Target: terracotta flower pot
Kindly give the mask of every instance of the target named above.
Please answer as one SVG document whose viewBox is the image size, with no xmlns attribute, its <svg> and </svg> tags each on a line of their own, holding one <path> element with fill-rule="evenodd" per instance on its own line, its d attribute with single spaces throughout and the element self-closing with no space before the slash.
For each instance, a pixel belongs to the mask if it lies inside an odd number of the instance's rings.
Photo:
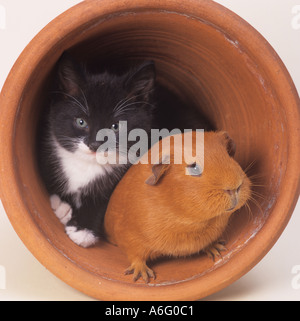
<svg viewBox="0 0 300 321">
<path fill-rule="evenodd" d="M 292 213 L 299 194 L 300 134 L 299 98 L 288 72 L 275 52 L 262 36 L 243 20 L 228 10 L 212 1 L 202 0 L 157 0 L 109 1 L 87 0 L 65 12 L 44 28 L 32 41 L 20 56 L 8 77 L 1 94 L 0 132 L 1 138 L 1 199 L 11 222 L 22 241 L 44 266 L 68 284 L 93 297 L 104 300 L 189 300 L 199 299 L 223 288 L 239 278 L 253 267 L 269 250 L 283 231 Z M 126 257 L 118 248 L 103 242 L 92 248 L 86 249 L 76 246 L 66 235 L 62 226 L 51 210 L 47 193 L 37 171 L 36 156 L 36 144 L 37 126 L 41 109 L 45 104 L 53 67 L 63 51 L 71 48 L 79 56 L 102 60 L 109 58 L 117 60 L 144 58 L 155 59 L 158 71 L 158 80 L 187 101 L 198 106 L 213 122 L 217 128 L 227 130 L 237 144 L 236 158 L 245 169 L 252 161 L 256 161 L 250 172 L 259 176 L 259 186 L 254 186 L 256 203 L 251 203 L 251 215 L 246 207 L 234 216 L 226 233 L 228 251 L 214 263 L 203 255 L 182 259 L 166 259 L 155 262 L 153 266 L 157 274 L 157 279 L 148 285 L 140 281 L 133 283 L 131 277 L 122 275 L 128 264 Z"/>
</svg>

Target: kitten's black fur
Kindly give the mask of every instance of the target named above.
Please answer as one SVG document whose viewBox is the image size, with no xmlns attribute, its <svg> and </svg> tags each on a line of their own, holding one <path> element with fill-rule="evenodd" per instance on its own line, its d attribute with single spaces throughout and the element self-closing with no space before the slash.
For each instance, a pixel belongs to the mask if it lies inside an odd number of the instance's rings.
<svg viewBox="0 0 300 321">
<path fill-rule="evenodd" d="M 98 73 L 91 73 L 84 64 L 78 64 L 65 54 L 59 61 L 56 81 L 57 85 L 53 92 L 54 99 L 43 118 L 46 122 L 42 129 L 39 149 L 41 173 L 50 194 L 57 194 L 61 200 L 70 204 L 73 210 L 72 217 L 66 226 L 74 226 L 79 230 L 88 229 L 97 237 L 102 234 L 103 219 L 110 196 L 118 182 L 128 169 L 129 165 L 117 165 L 104 169 L 105 175 L 94 176 L 85 186 L 80 186 L 76 192 L 70 192 L 68 175 L 63 167 L 57 148 L 59 145 L 59 151 L 75 153 L 78 148 L 79 140 L 83 143 L 92 151 L 96 151 L 102 142 L 96 141 L 96 133 L 103 128 L 108 128 L 122 120 L 127 120 L 128 133 L 133 128 L 143 128 L 148 134 L 153 126 L 154 105 L 152 103 L 155 75 L 154 62 L 147 61 L 121 75 L 112 74 L 108 72 Z M 82 119 L 88 124 L 88 128 L 81 128 L 75 120 Z M 84 168 L 81 172 L 74 173 L 74 175 L 86 175 Z M 130 142 L 128 142 L 128 149 L 131 147 Z"/>
</svg>

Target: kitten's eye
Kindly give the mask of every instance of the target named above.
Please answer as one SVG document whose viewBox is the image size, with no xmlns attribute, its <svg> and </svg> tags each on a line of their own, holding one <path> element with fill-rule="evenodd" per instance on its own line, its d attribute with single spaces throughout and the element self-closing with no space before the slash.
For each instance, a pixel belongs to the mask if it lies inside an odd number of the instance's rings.
<svg viewBox="0 0 300 321">
<path fill-rule="evenodd" d="M 202 170 L 200 166 L 195 162 L 195 163 L 188 165 L 187 168 L 188 175 L 200 177 L 198 176 L 201 176 L 203 171 Z"/>
<path fill-rule="evenodd" d="M 119 124 L 117 123 L 113 123 L 115 124 L 112 124 L 111 128 L 114 132 L 118 132 L 119 130 Z"/>
<path fill-rule="evenodd" d="M 76 124 L 79 128 L 86 129 L 88 128 L 88 125 L 86 121 L 82 118 L 76 118 L 75 121 Z"/>
</svg>

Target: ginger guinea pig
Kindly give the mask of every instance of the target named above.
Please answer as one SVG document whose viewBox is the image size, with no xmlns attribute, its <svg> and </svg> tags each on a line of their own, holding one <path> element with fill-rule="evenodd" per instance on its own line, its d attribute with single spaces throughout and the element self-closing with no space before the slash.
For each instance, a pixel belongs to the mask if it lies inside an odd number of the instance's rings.
<svg viewBox="0 0 300 321">
<path fill-rule="evenodd" d="M 235 144 L 226 132 L 204 132 L 204 139 L 204 155 L 187 158 L 180 164 L 174 161 L 178 151 L 183 155 L 188 148 L 195 152 L 196 144 L 202 144 L 196 140 L 196 132 L 189 132 L 193 137 L 192 144 L 184 144 L 181 149 L 176 149 L 176 144 L 171 144 L 168 150 L 163 149 L 156 156 L 157 161 L 147 164 L 139 163 L 132 166 L 118 184 L 111 197 L 105 216 L 105 229 L 108 240 L 122 249 L 126 254 L 131 264 L 124 274 L 133 274 L 134 282 L 141 276 L 146 283 L 156 275 L 146 264 L 147 261 L 162 256 L 186 256 L 204 251 L 211 256 L 220 255 L 219 251 L 225 250 L 224 243 L 218 242 L 227 225 L 229 219 L 232 214 L 246 203 L 250 196 L 250 181 L 237 162 L 232 158 L 235 151 Z M 153 146 L 143 158 L 149 160 L 154 150 Z M 185 137 L 186 133 L 180 134 L 182 143 Z M 156 144 L 160 146 L 167 137 Z"/>
</svg>

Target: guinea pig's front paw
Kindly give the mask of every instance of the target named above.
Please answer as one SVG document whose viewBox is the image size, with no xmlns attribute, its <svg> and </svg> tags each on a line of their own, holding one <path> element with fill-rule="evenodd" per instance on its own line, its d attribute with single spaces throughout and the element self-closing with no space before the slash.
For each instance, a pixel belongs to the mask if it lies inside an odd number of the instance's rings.
<svg viewBox="0 0 300 321">
<path fill-rule="evenodd" d="M 72 210 L 71 206 L 67 203 L 62 201 L 58 195 L 55 194 L 50 196 L 50 204 L 55 214 L 62 224 L 66 225 L 71 219 L 72 217 Z"/>
<path fill-rule="evenodd" d="M 226 251 L 227 249 L 225 246 L 226 242 L 224 240 L 220 240 L 212 244 L 203 250 L 208 256 L 210 258 L 211 258 L 214 262 L 216 257 L 222 257 L 221 253 L 222 251 Z"/>
<path fill-rule="evenodd" d="M 129 268 L 125 270 L 125 275 L 132 274 L 133 274 L 133 280 L 134 282 L 138 280 L 141 276 L 145 282 L 145 283 L 149 283 L 149 278 L 151 278 L 155 279 L 156 277 L 154 272 L 147 266 L 145 262 L 137 261 L 139 262 L 133 262 Z"/>
<path fill-rule="evenodd" d="M 78 245 L 83 247 L 86 248 L 91 246 L 95 244 L 99 239 L 99 238 L 95 236 L 93 232 L 85 228 L 86 229 L 79 229 L 75 226 L 66 226 L 66 233 L 72 241 Z"/>
</svg>

